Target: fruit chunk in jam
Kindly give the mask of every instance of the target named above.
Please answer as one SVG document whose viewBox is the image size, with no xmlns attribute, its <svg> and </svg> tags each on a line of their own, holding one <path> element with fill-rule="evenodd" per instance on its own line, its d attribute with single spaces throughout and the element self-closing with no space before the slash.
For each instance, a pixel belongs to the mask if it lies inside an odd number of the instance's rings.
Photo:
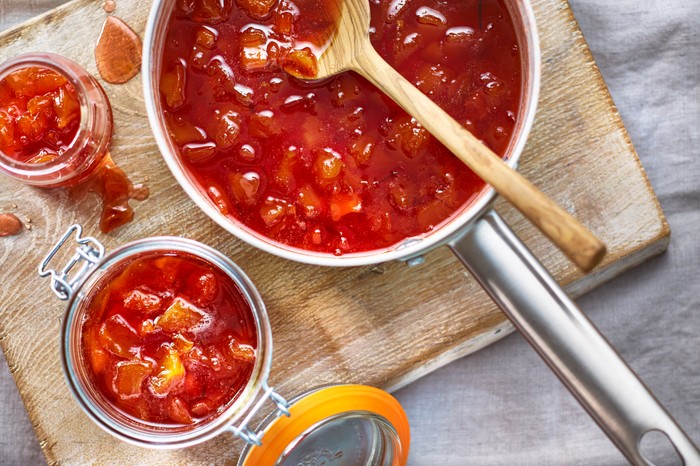
<svg viewBox="0 0 700 466">
<path fill-rule="evenodd" d="M 109 282 L 89 300 L 87 319 L 83 325 L 82 354 L 89 368 L 90 377 L 103 396 L 121 410 L 144 421 L 166 424 L 192 424 L 218 412 L 231 403 L 250 379 L 255 360 L 257 339 L 253 314 L 242 293 L 226 274 L 203 260 L 187 254 L 163 251 L 156 255 L 138 256 L 124 264 L 109 277 Z"/>
<path fill-rule="evenodd" d="M 305 66 L 303 53 L 290 54 L 288 44 L 308 41 L 317 45 L 328 39 L 332 23 L 316 20 L 324 10 L 333 11 L 332 1 L 288 0 L 200 0 L 192 2 L 193 7 L 177 9 L 171 19 L 164 48 L 164 68 L 160 88 L 169 131 L 185 167 L 211 202 L 224 216 L 270 239 L 293 247 L 338 255 L 390 247 L 408 238 L 430 233 L 478 197 L 486 185 L 408 115 L 365 80 L 354 73 L 344 73 L 322 82 L 306 82 L 287 76 L 285 59 L 297 57 L 295 66 Z M 370 37 L 375 48 L 393 67 L 497 153 L 504 155 L 514 130 L 519 107 L 521 80 L 521 61 L 514 27 L 502 0 L 440 0 L 372 1 Z M 201 13 L 209 3 L 226 7 L 211 10 L 210 21 Z"/>
<path fill-rule="evenodd" d="M 80 104 L 75 90 L 66 77 L 52 70 L 31 66 L 11 72 L 0 81 L 0 152 L 18 161 L 25 163 L 43 163 L 51 161 L 65 152 L 71 144 L 78 130 L 80 119 Z"/>
</svg>

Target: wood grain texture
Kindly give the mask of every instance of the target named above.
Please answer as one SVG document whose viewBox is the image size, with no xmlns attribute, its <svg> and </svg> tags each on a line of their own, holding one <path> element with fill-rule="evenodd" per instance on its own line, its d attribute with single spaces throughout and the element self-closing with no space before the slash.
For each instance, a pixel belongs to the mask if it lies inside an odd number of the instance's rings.
<svg viewBox="0 0 700 466">
<path fill-rule="evenodd" d="M 95 427 L 72 400 L 61 374 L 58 337 L 64 305 L 56 300 L 36 274 L 37 262 L 71 223 L 80 222 L 110 248 L 138 238 L 165 234 L 185 236 L 205 242 L 233 258 L 254 280 L 268 305 L 275 343 L 272 382 L 287 397 L 319 384 L 343 382 L 363 383 L 391 389 L 400 387 L 436 368 L 499 339 L 513 328 L 445 248 L 429 254 L 423 266 L 411 268 L 399 263 L 339 270 L 296 264 L 259 252 L 230 236 L 201 213 L 178 186 L 159 155 L 147 123 L 139 79 L 120 86 L 104 84 L 115 110 L 114 158 L 136 183 L 147 178 L 152 198 L 135 205 L 135 222 L 109 235 L 98 234 L 99 207 L 96 198 L 77 203 L 67 191 L 30 188 L 6 179 L 0 180 L 0 211 L 16 213 L 31 228 L 14 237 L 0 238 L 0 262 L 5 283 L 0 292 L 0 341 L 49 463 L 233 464 L 241 444 L 225 435 L 198 447 L 172 452 L 142 450 L 117 441 Z M 535 6 L 543 49 L 543 82 L 538 117 L 521 164 L 522 172 L 608 244 L 609 252 L 601 266 L 585 277 L 514 210 L 499 200 L 497 209 L 551 272 L 576 295 L 665 249 L 670 231 L 617 113 L 567 4 L 561 0 L 536 0 Z M 51 51 L 69 56 L 97 75 L 92 50 L 106 16 L 98 0 L 78 0 L 0 35 L 0 60 L 31 50 Z M 119 0 L 117 13 L 141 35 L 150 4 L 147 0 Z"/>
</svg>

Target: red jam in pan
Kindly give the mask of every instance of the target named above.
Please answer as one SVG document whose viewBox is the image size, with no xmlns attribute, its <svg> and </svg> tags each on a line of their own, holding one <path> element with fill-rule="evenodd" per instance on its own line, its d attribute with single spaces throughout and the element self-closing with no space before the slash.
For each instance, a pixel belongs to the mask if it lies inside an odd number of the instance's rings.
<svg viewBox="0 0 700 466">
<path fill-rule="evenodd" d="M 297 248 L 339 255 L 389 247 L 407 238 L 432 231 L 478 196 L 485 184 L 393 102 L 357 74 L 345 73 L 321 82 L 305 82 L 288 76 L 283 70 L 290 53 L 284 49 L 299 28 L 309 37 L 309 23 L 302 20 L 324 6 L 324 2 L 301 0 L 181 0 L 173 12 L 166 41 L 160 88 L 169 131 L 185 167 L 221 214 L 277 242 Z M 404 0 L 385 1 L 371 0 L 371 41 L 380 54 L 396 69 L 498 154 L 504 154 L 513 133 L 520 98 L 521 66 L 515 31 L 507 10 L 499 0 Z M 317 30 L 322 38 L 327 37 L 328 23 L 321 21 Z M 296 57 L 300 67 L 305 57 Z"/>
<path fill-rule="evenodd" d="M 124 264 L 110 276 L 108 283 L 89 300 L 87 317 L 82 328 L 82 356 L 88 364 L 90 376 L 100 393 L 118 409 L 143 421 L 165 424 L 193 424 L 220 412 L 234 400 L 250 379 L 256 356 L 257 336 L 254 317 L 246 299 L 230 277 L 204 260 L 182 252 L 165 254 L 138 256 Z"/>
<path fill-rule="evenodd" d="M 0 81 L 0 152 L 22 163 L 43 163 L 53 160 L 64 153 L 72 143 L 80 125 L 80 104 L 75 90 L 65 77 L 55 71 L 38 67 L 27 67 L 11 73 Z"/>
</svg>

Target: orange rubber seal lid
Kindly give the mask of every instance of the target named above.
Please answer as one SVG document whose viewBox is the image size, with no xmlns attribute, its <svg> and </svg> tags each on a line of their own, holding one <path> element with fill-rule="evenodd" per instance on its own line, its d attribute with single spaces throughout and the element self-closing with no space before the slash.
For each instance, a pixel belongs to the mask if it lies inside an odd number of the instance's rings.
<svg viewBox="0 0 700 466">
<path fill-rule="evenodd" d="M 407 416 L 398 401 L 385 391 L 372 387 L 360 385 L 342 385 L 319 389 L 302 397 L 289 407 L 290 417 L 280 416 L 269 423 L 265 428 L 261 446 L 254 446 L 250 448 L 240 464 L 244 466 L 272 466 L 279 464 L 279 460 L 293 450 L 306 442 L 308 446 L 306 456 L 322 454 L 335 454 L 336 459 L 344 457 L 341 463 L 354 464 L 349 453 L 329 439 L 336 437 L 339 444 L 352 445 L 353 439 L 365 443 L 371 435 L 356 432 L 360 424 L 352 424 L 354 418 L 381 426 L 387 426 L 392 441 L 383 447 L 391 450 L 389 455 L 382 454 L 383 459 L 380 465 L 403 466 L 407 461 L 410 442 L 410 430 Z M 343 429 L 328 428 L 326 437 L 319 440 L 328 443 L 319 446 L 317 440 L 307 441 L 330 425 L 334 420 L 341 422 L 349 421 Z M 377 450 L 376 446 L 370 446 L 368 451 L 372 452 Z M 368 432 L 377 431 L 371 428 Z"/>
</svg>

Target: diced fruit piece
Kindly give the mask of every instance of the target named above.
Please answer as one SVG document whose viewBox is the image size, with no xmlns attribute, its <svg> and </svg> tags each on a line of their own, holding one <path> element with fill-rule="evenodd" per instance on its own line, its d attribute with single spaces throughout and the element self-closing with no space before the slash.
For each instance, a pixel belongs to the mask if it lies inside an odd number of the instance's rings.
<svg viewBox="0 0 700 466">
<path fill-rule="evenodd" d="M 346 215 L 352 213 L 358 213 L 362 211 L 362 203 L 360 198 L 357 194 L 352 195 L 344 194 L 337 194 L 332 197 L 330 201 L 330 207 L 331 217 L 333 221 L 337 221 Z"/>
<path fill-rule="evenodd" d="M 147 319 L 143 321 L 142 320 L 140 327 L 138 331 L 141 336 L 144 336 L 155 331 L 155 327 L 154 323 L 152 319 Z"/>
<path fill-rule="evenodd" d="M 197 416 L 202 417 L 208 414 L 212 411 L 215 410 L 218 405 L 218 403 L 214 401 L 207 398 L 204 398 L 199 400 L 194 401 L 191 405 L 191 413 Z"/>
<path fill-rule="evenodd" d="M 446 42 L 451 43 L 455 43 L 464 42 L 474 37 L 475 35 L 475 31 L 472 27 L 463 26 L 461 27 L 453 27 L 446 30 L 445 37 Z"/>
<path fill-rule="evenodd" d="M 340 154 L 332 149 L 326 148 L 321 152 L 320 152 L 316 159 L 315 164 L 316 173 L 321 180 L 322 181 L 326 181 L 334 179 L 339 175 L 343 167 L 343 163 Z"/>
<path fill-rule="evenodd" d="M 134 289 L 129 292 L 124 299 L 124 308 L 147 314 L 153 314 L 158 312 L 162 305 L 160 297 L 156 295 L 144 292 Z"/>
<path fill-rule="evenodd" d="M 229 17 L 232 7 L 233 0 L 197 0 L 195 7 L 190 15 L 190 16 L 194 21 L 215 24 L 225 21 Z"/>
<path fill-rule="evenodd" d="M 267 37 L 264 31 L 258 28 L 252 27 L 247 27 L 241 34 L 239 39 L 239 43 L 244 47 L 255 47 L 264 45 L 267 41 Z"/>
<path fill-rule="evenodd" d="M 122 399 L 129 398 L 141 394 L 143 382 L 151 373 L 152 369 L 149 363 L 139 360 L 117 362 L 113 385 L 114 392 Z"/>
<path fill-rule="evenodd" d="M 194 347 L 194 342 L 189 339 L 181 334 L 179 333 L 173 337 L 173 341 L 174 347 L 179 353 L 184 354 L 190 351 Z"/>
<path fill-rule="evenodd" d="M 186 77 L 185 64 L 180 60 L 176 60 L 173 64 L 170 70 L 162 74 L 160 82 L 160 91 L 163 96 L 168 107 L 172 109 L 176 109 L 183 105 L 185 98 L 185 75 Z"/>
<path fill-rule="evenodd" d="M 216 297 L 219 291 L 219 283 L 213 272 L 198 273 L 200 272 L 189 275 L 186 285 L 189 295 L 198 303 L 203 306 L 209 305 Z"/>
<path fill-rule="evenodd" d="M 236 0 L 237 5 L 249 16 L 254 19 L 265 19 L 270 13 L 277 2 L 277 0 Z"/>
<path fill-rule="evenodd" d="M 140 338 L 138 334 L 121 315 L 115 314 L 107 319 L 103 324 L 100 330 L 99 334 L 101 346 L 110 352 L 118 356 L 125 358 L 130 358 L 139 353 L 140 349 Z"/>
<path fill-rule="evenodd" d="M 0 110 L 0 150 L 7 152 L 11 151 L 16 144 L 15 139 L 15 126 L 14 119 L 4 111 Z"/>
<path fill-rule="evenodd" d="M 16 127 L 18 132 L 22 135 L 34 141 L 38 140 L 43 135 L 47 128 L 48 123 L 46 117 L 42 112 L 35 115 L 29 113 L 25 113 L 17 119 Z"/>
<path fill-rule="evenodd" d="M 191 163 L 201 163 L 206 161 L 215 155 L 217 147 L 214 142 L 204 142 L 202 143 L 189 143 L 184 145 L 181 150 L 184 158 Z"/>
<path fill-rule="evenodd" d="M 257 138 L 265 138 L 278 135 L 282 132 L 281 128 L 272 111 L 268 110 L 263 110 L 251 116 L 249 130 L 250 135 Z"/>
<path fill-rule="evenodd" d="M 153 265 L 156 270 L 156 274 L 155 278 L 158 284 L 173 287 L 179 276 L 181 267 L 181 263 L 173 255 L 164 255 L 153 260 Z"/>
<path fill-rule="evenodd" d="M 286 201 L 270 196 L 265 201 L 260 210 L 261 217 L 267 227 L 270 227 L 278 223 L 288 212 L 288 204 Z"/>
<path fill-rule="evenodd" d="M 160 328 L 167 333 L 175 333 L 187 331 L 193 331 L 196 326 L 206 321 L 207 316 L 205 312 L 199 309 L 191 303 L 180 297 L 177 297 L 167 310 L 155 321 L 156 327 Z"/>
<path fill-rule="evenodd" d="M 443 26 L 447 24 L 447 21 L 445 15 L 438 11 L 432 8 L 425 6 L 419 8 L 416 12 L 417 21 L 421 24 L 436 26 Z"/>
<path fill-rule="evenodd" d="M 178 117 L 175 117 L 166 112 L 166 119 L 169 132 L 174 142 L 180 146 L 190 143 L 197 142 L 203 142 L 206 140 L 207 136 L 206 132 L 193 124 Z"/>
<path fill-rule="evenodd" d="M 243 68 L 247 71 L 255 71 L 265 69 L 269 63 L 269 55 L 265 46 L 256 46 L 254 47 L 244 47 L 241 49 L 240 62 Z"/>
<path fill-rule="evenodd" d="M 256 156 L 256 151 L 251 145 L 247 144 L 243 144 L 239 151 L 239 155 L 241 159 L 247 162 L 251 162 L 255 160 Z"/>
<path fill-rule="evenodd" d="M 409 157 L 414 157 L 421 151 L 426 148 L 429 141 L 429 133 L 413 118 L 407 116 L 398 120 L 387 138 L 387 142 L 390 147 L 399 148 Z"/>
<path fill-rule="evenodd" d="M 216 128 L 215 137 L 216 145 L 222 149 L 228 149 L 235 143 L 240 133 L 241 117 L 237 112 L 231 110 L 223 112 L 220 110 L 215 110 L 214 115 Z"/>
<path fill-rule="evenodd" d="M 213 49 L 215 45 L 218 38 L 218 32 L 214 28 L 207 26 L 200 26 L 195 29 L 195 43 L 199 46 L 209 50 Z"/>
<path fill-rule="evenodd" d="M 292 28 L 294 19 L 294 15 L 288 11 L 278 13 L 275 19 L 275 29 L 278 34 L 287 35 L 292 34 Z"/>
<path fill-rule="evenodd" d="M 24 96 L 26 97 L 49 93 L 55 91 L 60 87 L 67 83 L 67 79 L 58 73 L 48 69 L 32 67 L 28 67 L 16 71 L 9 74 L 5 79 L 9 86 L 17 96 Z"/>
<path fill-rule="evenodd" d="M 228 341 L 228 347 L 230 354 L 234 360 L 240 363 L 247 364 L 252 364 L 255 359 L 255 350 L 252 346 L 248 345 L 242 345 L 233 338 Z"/>
<path fill-rule="evenodd" d="M 41 95 L 31 98 L 27 103 L 27 111 L 32 114 L 37 114 L 42 112 L 49 116 L 53 113 L 53 101 L 50 95 Z"/>
<path fill-rule="evenodd" d="M 288 73 L 294 76 L 302 78 L 315 78 L 318 74 L 318 64 L 316 56 L 310 48 L 304 47 L 305 48 L 291 50 L 284 58 L 281 63 L 281 67 Z"/>
<path fill-rule="evenodd" d="M 216 208 L 224 215 L 229 215 L 232 211 L 232 209 L 228 199 L 221 187 L 213 183 L 207 187 L 207 194 L 213 203 Z"/>
<path fill-rule="evenodd" d="M 295 146 L 289 146 L 284 151 L 280 162 L 274 177 L 274 181 L 287 192 L 291 190 L 294 184 L 294 178 L 293 171 L 298 161 L 300 150 Z"/>
<path fill-rule="evenodd" d="M 183 424 L 192 424 L 193 420 L 188 410 L 187 404 L 179 397 L 175 396 L 175 397 L 170 398 L 167 408 L 167 413 L 170 418 L 174 421 Z"/>
<path fill-rule="evenodd" d="M 181 15 L 187 16 L 191 14 L 194 10 L 197 0 L 176 0 L 176 12 Z"/>
<path fill-rule="evenodd" d="M 65 87 L 61 87 L 58 91 L 54 98 L 53 107 L 57 118 L 56 122 L 56 126 L 59 130 L 65 128 L 74 121 L 78 120 L 80 116 L 80 104 L 74 91 L 68 91 Z"/>
<path fill-rule="evenodd" d="M 316 217 L 321 213 L 322 205 L 322 201 L 309 184 L 300 189 L 297 197 L 297 201 L 301 207 L 301 211 L 307 219 L 312 219 Z"/>
<path fill-rule="evenodd" d="M 368 163 L 371 157 L 375 145 L 371 138 L 363 136 L 358 140 L 354 143 L 351 149 L 351 153 L 355 159 L 358 165 L 363 165 Z"/>
<path fill-rule="evenodd" d="M 179 353 L 173 349 L 168 349 L 163 358 L 159 360 L 159 365 L 157 374 L 150 377 L 149 382 L 150 390 L 157 396 L 166 396 L 171 393 L 176 392 L 183 385 L 185 377 L 185 368 L 183 364 Z"/>
<path fill-rule="evenodd" d="M 235 76 L 231 68 L 224 60 L 222 56 L 217 56 L 209 62 L 207 66 L 207 74 L 211 77 L 210 84 L 212 87 L 216 99 L 220 101 L 227 101 L 231 95 L 237 95 Z"/>
<path fill-rule="evenodd" d="M 83 338 L 83 342 L 86 346 L 85 351 L 89 359 L 90 367 L 95 374 L 100 375 L 106 371 L 110 362 L 108 353 L 99 345 L 94 328 L 89 331 L 85 328 L 85 333 L 87 336 Z"/>
<path fill-rule="evenodd" d="M 408 212 L 413 206 L 413 201 L 410 188 L 398 182 L 393 181 L 389 186 L 389 199 L 391 204 L 400 211 Z"/>
<path fill-rule="evenodd" d="M 256 204 L 260 195 L 262 186 L 260 174 L 254 171 L 250 171 L 245 173 L 232 173 L 229 178 L 231 190 L 237 202 L 245 205 L 252 206 Z"/>
</svg>

